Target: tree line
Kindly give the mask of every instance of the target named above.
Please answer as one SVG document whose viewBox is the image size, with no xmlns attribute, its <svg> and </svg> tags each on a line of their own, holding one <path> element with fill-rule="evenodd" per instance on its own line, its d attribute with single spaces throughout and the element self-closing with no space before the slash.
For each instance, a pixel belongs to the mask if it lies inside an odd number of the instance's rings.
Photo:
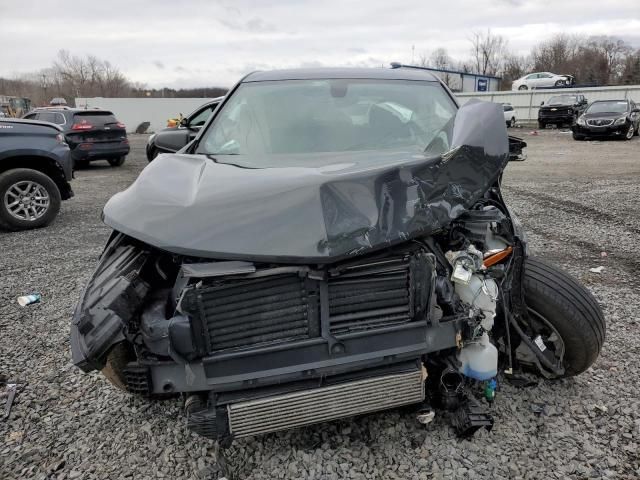
<svg viewBox="0 0 640 480">
<path fill-rule="evenodd" d="M 528 55 L 518 55 L 511 52 L 506 38 L 488 30 L 484 32 L 473 32 L 469 40 L 471 45 L 469 57 L 461 61 L 453 59 L 444 48 L 436 48 L 430 55 L 422 54 L 418 61 L 421 66 L 503 77 L 502 88 L 506 90 L 510 89 L 512 81 L 532 72 L 544 71 L 574 76 L 577 84 L 598 85 L 610 85 L 640 84 L 640 48 L 634 48 L 621 39 L 609 36 L 589 36 L 558 34 L 535 45 Z M 443 80 L 447 83 L 447 74 Z"/>
<path fill-rule="evenodd" d="M 30 98 L 34 106 L 47 105 L 54 98 L 64 98 L 71 107 L 76 97 L 159 97 L 175 98 L 214 97 L 224 95 L 228 89 L 217 87 L 182 89 L 148 89 L 145 84 L 131 81 L 115 66 L 108 61 L 100 59 L 92 55 L 80 56 L 74 55 L 65 50 L 61 50 L 50 67 L 14 79 L 0 78 L 0 95 L 6 95 Z"/>
</svg>

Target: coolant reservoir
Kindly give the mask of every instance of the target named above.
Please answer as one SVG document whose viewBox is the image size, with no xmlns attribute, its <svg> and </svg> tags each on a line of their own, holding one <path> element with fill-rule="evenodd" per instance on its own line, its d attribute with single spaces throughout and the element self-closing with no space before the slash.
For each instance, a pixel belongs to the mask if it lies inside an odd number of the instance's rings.
<svg viewBox="0 0 640 480">
<path fill-rule="evenodd" d="M 465 376 L 478 380 L 489 380 L 497 375 L 498 356 L 498 352 L 496 348 L 490 341 L 486 331 L 480 338 L 478 342 L 467 345 L 462 348 L 458 354 L 458 359 L 461 364 L 458 370 Z"/>
</svg>

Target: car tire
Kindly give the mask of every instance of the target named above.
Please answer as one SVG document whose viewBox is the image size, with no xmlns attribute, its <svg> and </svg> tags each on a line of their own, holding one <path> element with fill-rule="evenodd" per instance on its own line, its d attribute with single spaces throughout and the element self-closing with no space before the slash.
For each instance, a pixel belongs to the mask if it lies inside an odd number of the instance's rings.
<svg viewBox="0 0 640 480">
<path fill-rule="evenodd" d="M 528 89 L 527 85 L 522 85 L 517 89 L 520 90 L 528 90 Z"/>
<path fill-rule="evenodd" d="M 541 121 L 538 121 L 538 125 L 539 129 L 540 129 L 544 130 L 546 127 L 546 123 Z"/>
<path fill-rule="evenodd" d="M 125 155 L 115 158 L 109 158 L 108 160 L 109 164 L 113 167 L 118 167 L 122 166 L 125 161 L 126 157 Z"/>
<path fill-rule="evenodd" d="M 635 131 L 634 136 L 639 136 L 640 134 L 640 124 L 636 127 Z"/>
<path fill-rule="evenodd" d="M 61 195 L 58 187 L 50 177 L 39 171 L 31 169 L 17 168 L 0 174 L 0 228 L 12 231 L 24 230 L 43 227 L 51 223 L 60 211 Z M 47 204 L 45 209 L 38 205 L 32 206 L 37 216 L 33 219 L 21 218 L 25 214 L 24 205 L 14 205 L 18 194 L 23 191 L 27 193 L 32 192 L 34 196 L 27 199 L 32 202 L 37 197 L 46 198 Z"/>
<path fill-rule="evenodd" d="M 570 377 L 582 373 L 596 361 L 605 340 L 606 329 L 604 316 L 600 307 L 590 292 L 569 274 L 540 259 L 530 257 L 526 260 L 524 275 L 524 291 L 526 304 L 531 314 L 539 315 L 552 325 L 562 339 L 565 351 L 563 360 L 564 372 L 563 377 Z"/>
<path fill-rule="evenodd" d="M 514 124 L 513 119 L 511 119 L 506 121 L 506 127 L 509 128 L 513 127 Z"/>
<path fill-rule="evenodd" d="M 626 133 L 625 134 L 624 139 L 627 140 L 627 141 L 632 139 L 635 134 L 635 129 L 633 125 L 634 124 L 630 124 L 628 129 Z"/>
<path fill-rule="evenodd" d="M 88 167 L 90 162 L 88 161 L 90 160 L 75 160 L 74 163 L 74 169 L 83 169 Z"/>
<path fill-rule="evenodd" d="M 554 85 L 556 87 L 562 87 L 566 85 L 566 82 L 562 80 L 557 80 Z"/>
<path fill-rule="evenodd" d="M 576 140 L 581 141 L 585 139 L 585 136 L 580 134 L 574 133 L 572 135 L 574 140 Z"/>
<path fill-rule="evenodd" d="M 155 160 L 155 159 L 159 154 L 160 153 L 157 148 L 152 148 L 148 157 L 148 162 Z"/>
</svg>

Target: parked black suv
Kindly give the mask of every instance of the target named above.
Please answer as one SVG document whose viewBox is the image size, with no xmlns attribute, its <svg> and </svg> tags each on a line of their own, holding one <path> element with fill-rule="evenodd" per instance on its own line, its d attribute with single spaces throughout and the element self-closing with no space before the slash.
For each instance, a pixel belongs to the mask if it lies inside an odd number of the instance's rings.
<svg viewBox="0 0 640 480">
<path fill-rule="evenodd" d="M 580 94 L 564 94 L 551 97 L 545 105 L 543 102 L 538 112 L 538 123 L 540 129 L 544 129 L 547 124 L 555 124 L 559 127 L 564 124 L 573 125 L 578 117 L 583 113 L 587 106 L 588 102 L 584 95 Z"/>
<path fill-rule="evenodd" d="M 86 166 L 89 162 L 97 160 L 107 160 L 111 166 L 121 166 L 130 150 L 124 123 L 119 122 L 111 111 L 96 109 L 74 109 L 61 106 L 37 108 L 28 113 L 24 118 L 49 122 L 59 125 L 63 130 L 66 141 L 69 145 L 74 163 L 76 167 Z"/>
<path fill-rule="evenodd" d="M 72 198 L 73 192 L 68 182 L 72 179 L 72 163 L 69 147 L 66 143 L 61 128 L 50 123 L 16 119 L 0 118 L 0 227 L 9 230 L 20 230 L 41 227 L 50 224 L 58 213 L 61 200 Z"/>
<path fill-rule="evenodd" d="M 175 153 L 193 140 L 202 127 L 224 97 L 218 97 L 203 105 L 183 119 L 180 124 L 174 127 L 168 127 L 150 136 L 146 148 L 147 161 L 151 162 L 159 153 Z"/>
<path fill-rule="evenodd" d="M 574 140 L 582 140 L 588 137 L 618 137 L 630 140 L 634 135 L 638 135 L 640 124 L 640 109 L 638 105 L 631 100 L 609 100 L 593 102 L 586 110 L 583 115 L 578 118 L 575 125 L 572 126 L 573 134 Z"/>
</svg>

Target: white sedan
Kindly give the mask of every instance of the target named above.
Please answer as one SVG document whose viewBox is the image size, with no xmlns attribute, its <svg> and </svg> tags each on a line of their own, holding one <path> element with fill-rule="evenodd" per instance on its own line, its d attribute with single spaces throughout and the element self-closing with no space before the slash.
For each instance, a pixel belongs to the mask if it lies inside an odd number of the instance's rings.
<svg viewBox="0 0 640 480">
<path fill-rule="evenodd" d="M 512 90 L 524 90 L 548 87 L 562 87 L 570 85 L 573 83 L 573 77 L 569 75 L 560 75 L 548 72 L 537 72 L 522 77 L 516 80 L 512 84 Z"/>
</svg>

